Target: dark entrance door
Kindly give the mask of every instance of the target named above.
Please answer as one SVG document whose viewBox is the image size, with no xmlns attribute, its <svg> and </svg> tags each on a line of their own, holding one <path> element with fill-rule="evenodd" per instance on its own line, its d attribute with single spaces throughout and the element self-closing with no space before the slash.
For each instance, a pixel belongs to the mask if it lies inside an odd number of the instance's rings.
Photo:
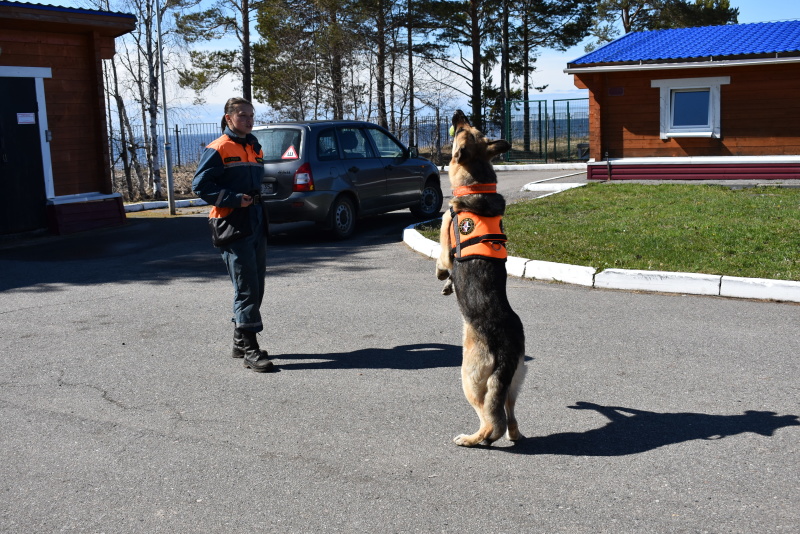
<svg viewBox="0 0 800 534">
<path fill-rule="evenodd" d="M 46 198 L 38 118 L 35 82 L 34 78 L 0 77 L 0 93 L 3 97 L 0 101 L 0 234 L 17 233 L 46 227 Z"/>
</svg>

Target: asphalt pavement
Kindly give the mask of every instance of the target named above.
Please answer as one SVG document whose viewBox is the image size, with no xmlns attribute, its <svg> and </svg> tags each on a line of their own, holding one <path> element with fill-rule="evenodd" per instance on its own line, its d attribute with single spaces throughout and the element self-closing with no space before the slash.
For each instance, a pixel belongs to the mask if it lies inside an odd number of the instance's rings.
<svg viewBox="0 0 800 534">
<path fill-rule="evenodd" d="M 432 261 L 404 245 L 401 232 L 414 221 L 408 213 L 397 212 L 366 219 L 350 242 L 331 242 L 307 227 L 280 227 L 270 241 L 264 331 L 259 341 L 275 357 L 279 373 L 256 374 L 231 357 L 230 284 L 221 259 L 210 244 L 203 208 L 188 208 L 174 218 L 157 211 L 131 215 L 126 226 L 61 237 L 40 237 L 4 243 L 0 250 L 0 455 L 0 532 L 228 533 L 361 532 L 794 533 L 800 523 L 800 364 L 800 305 L 702 296 L 614 291 L 510 277 L 509 297 L 526 328 L 528 376 L 516 409 L 524 439 L 515 445 L 503 439 L 490 448 L 463 449 L 451 443 L 455 435 L 476 430 L 478 423 L 460 388 L 461 320 L 454 297 L 442 297 Z"/>
</svg>

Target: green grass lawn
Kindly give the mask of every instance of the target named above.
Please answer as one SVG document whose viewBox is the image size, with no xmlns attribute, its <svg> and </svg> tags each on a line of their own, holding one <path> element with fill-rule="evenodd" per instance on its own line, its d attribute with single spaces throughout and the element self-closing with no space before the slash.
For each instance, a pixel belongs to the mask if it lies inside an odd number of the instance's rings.
<svg viewBox="0 0 800 534">
<path fill-rule="evenodd" d="M 670 184 L 654 185 L 607 183 L 595 183 L 543 198 L 508 205 L 504 222 L 510 256 L 595 267 L 599 270 L 610 268 L 655 270 L 790 280 L 800 280 L 800 189 L 762 187 L 734 190 L 721 186 Z M 437 231 L 420 229 L 428 237 L 438 241 Z"/>
</svg>

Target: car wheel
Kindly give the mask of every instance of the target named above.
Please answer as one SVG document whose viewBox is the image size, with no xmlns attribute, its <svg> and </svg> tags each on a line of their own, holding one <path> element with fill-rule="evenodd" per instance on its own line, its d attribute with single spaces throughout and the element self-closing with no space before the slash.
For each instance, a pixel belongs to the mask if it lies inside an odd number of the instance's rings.
<svg viewBox="0 0 800 534">
<path fill-rule="evenodd" d="M 355 228 L 356 218 L 356 211 L 352 200 L 346 196 L 340 196 L 334 202 L 331 207 L 329 214 L 328 226 L 333 236 L 337 239 L 348 239 L 353 233 Z"/>
<path fill-rule="evenodd" d="M 422 219 L 433 218 L 440 213 L 443 202 L 443 195 L 439 186 L 432 180 L 425 184 L 419 204 L 410 210 L 415 217 Z"/>
</svg>

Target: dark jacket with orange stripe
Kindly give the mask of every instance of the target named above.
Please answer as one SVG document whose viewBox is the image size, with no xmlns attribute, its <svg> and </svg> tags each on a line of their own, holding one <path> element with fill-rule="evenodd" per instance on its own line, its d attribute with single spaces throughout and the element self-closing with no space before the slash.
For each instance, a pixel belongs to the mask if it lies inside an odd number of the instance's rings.
<svg viewBox="0 0 800 534">
<path fill-rule="evenodd" d="M 230 213 L 232 209 L 240 207 L 242 195 L 260 191 L 264 173 L 262 149 L 255 136 L 249 134 L 243 139 L 238 137 L 226 128 L 225 133 L 207 146 L 198 165 L 192 185 L 193 193 L 213 206 L 208 217 L 222 217 Z M 251 217 L 254 227 L 263 223 L 262 209 L 253 209 Z"/>
<path fill-rule="evenodd" d="M 467 211 L 455 212 L 451 207 L 452 224 L 450 230 L 451 253 L 455 259 L 461 261 L 470 259 L 481 258 L 505 261 L 507 257 L 506 243 L 507 239 L 503 232 L 502 221 L 502 216 L 489 217 L 477 215 Z"/>
</svg>

